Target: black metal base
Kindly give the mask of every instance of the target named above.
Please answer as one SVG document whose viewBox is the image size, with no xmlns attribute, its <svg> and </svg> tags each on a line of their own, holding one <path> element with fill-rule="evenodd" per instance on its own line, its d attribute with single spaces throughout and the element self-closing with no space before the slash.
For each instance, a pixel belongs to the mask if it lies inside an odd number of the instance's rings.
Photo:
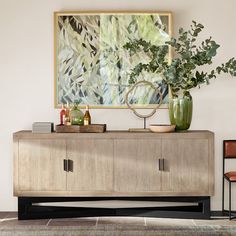
<svg viewBox="0 0 236 236">
<path fill-rule="evenodd" d="M 174 218 L 197 219 L 210 219 L 210 196 L 205 196 L 203 197 L 18 197 L 18 220 L 33 219 L 62 218 L 70 217 L 113 216 L 126 216 L 153 217 Z M 36 203 L 64 202 L 83 201 L 103 201 L 106 200 L 114 200 L 137 201 L 169 202 L 196 203 L 196 205 L 190 206 L 175 206 L 153 207 L 124 208 L 101 208 L 79 207 L 69 207 L 43 206 L 33 205 Z"/>
<path fill-rule="evenodd" d="M 228 210 L 223 210 L 222 213 L 223 216 L 227 216 L 229 219 L 230 220 L 235 219 L 236 217 L 236 212 L 231 210 L 230 211 Z"/>
</svg>

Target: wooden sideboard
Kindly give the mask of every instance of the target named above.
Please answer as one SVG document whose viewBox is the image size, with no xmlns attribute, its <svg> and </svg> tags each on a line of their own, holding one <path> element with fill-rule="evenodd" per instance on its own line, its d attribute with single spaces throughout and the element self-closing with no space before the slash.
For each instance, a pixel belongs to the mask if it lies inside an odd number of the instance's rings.
<svg viewBox="0 0 236 236">
<path fill-rule="evenodd" d="M 20 131 L 13 134 L 14 144 L 14 196 L 21 197 L 95 197 L 156 197 L 160 196 L 171 197 L 214 196 L 214 134 L 209 131 L 193 131 L 169 133 L 134 133 L 118 131 L 113 131 L 102 133 L 64 133 L 36 134 L 29 131 Z"/>
</svg>

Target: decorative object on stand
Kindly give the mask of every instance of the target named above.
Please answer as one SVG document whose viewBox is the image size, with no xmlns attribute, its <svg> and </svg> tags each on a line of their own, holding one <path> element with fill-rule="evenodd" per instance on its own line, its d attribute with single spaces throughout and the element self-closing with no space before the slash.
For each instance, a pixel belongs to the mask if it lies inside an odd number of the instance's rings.
<svg viewBox="0 0 236 236">
<path fill-rule="evenodd" d="M 72 109 L 71 110 L 69 104 L 67 104 L 66 109 L 64 109 L 64 105 L 60 113 L 60 124 L 56 126 L 55 131 L 59 133 L 101 133 L 106 132 L 106 124 L 91 124 L 91 116 L 89 112 L 89 106 L 86 106 L 86 110 L 84 115 L 80 108 L 79 110 L 77 104 L 74 105 Z M 64 121 L 63 119 L 64 116 Z M 63 121 L 64 123 L 61 122 Z"/>
<path fill-rule="evenodd" d="M 217 50 L 220 46 L 210 37 L 201 42 L 201 44 L 196 43 L 199 34 L 205 26 L 192 21 L 191 29 L 186 31 L 182 28 L 179 29 L 179 38 L 173 38 L 161 45 L 157 45 L 144 39 L 132 40 L 123 46 L 129 51 L 131 56 L 137 54 L 145 52 L 149 59 L 147 63 L 140 62 L 133 68 L 128 83 L 133 84 L 138 80 L 138 76 L 143 72 L 162 74 L 163 82 L 168 85 L 170 90 L 169 113 L 171 124 L 175 124 L 177 130 L 186 130 L 190 127 L 192 115 L 192 98 L 190 92 L 190 90 L 196 87 L 200 87 L 201 84 L 209 84 L 209 80 L 216 77 L 217 74 L 228 73 L 233 76 L 236 76 L 236 60 L 232 58 L 209 72 L 202 71 L 201 66 L 205 65 L 212 64 L 212 59 L 217 55 Z M 171 63 L 168 62 L 167 57 L 169 51 L 169 47 L 173 49 L 176 56 Z"/>
<path fill-rule="evenodd" d="M 127 93 L 125 99 L 125 101 L 129 109 L 131 109 L 135 115 L 139 117 L 144 119 L 144 128 L 142 129 L 139 128 L 129 129 L 129 131 L 148 131 L 150 130 L 146 129 L 146 119 L 154 115 L 162 103 L 163 97 L 162 99 L 162 94 L 159 88 L 157 87 L 152 83 L 148 81 L 143 81 L 136 82 L 130 89 Z M 154 91 L 152 94 L 152 96 L 158 97 L 158 103 L 153 109 L 151 113 L 145 115 L 138 113 L 133 105 L 136 99 L 132 97 L 132 99 L 129 98 L 129 95 L 136 89 L 141 85 L 147 85 L 151 87 Z M 133 103 L 131 106 L 130 100 L 132 100 L 132 104 Z"/>
<path fill-rule="evenodd" d="M 55 42 L 55 107 L 59 107 L 61 104 L 72 103 L 78 101 L 80 108 L 84 108 L 87 103 L 92 108 L 127 108 L 125 101 L 125 95 L 129 89 L 129 85 L 127 81 L 128 71 L 146 56 L 144 54 L 131 58 L 128 57 L 128 53 L 122 46 L 131 39 L 136 39 L 140 36 L 146 40 L 158 45 L 170 40 L 172 25 L 172 18 L 171 13 L 167 12 L 106 12 L 57 12 L 54 14 Z M 162 77 L 158 75 L 152 78 L 152 82 L 162 85 L 163 103 L 168 103 L 168 88 L 162 84 Z M 156 101 L 149 101 L 149 104 L 155 106 Z M 171 55 L 169 50 L 168 58 Z M 140 101 L 140 106 L 142 106 L 142 101 Z"/>
</svg>

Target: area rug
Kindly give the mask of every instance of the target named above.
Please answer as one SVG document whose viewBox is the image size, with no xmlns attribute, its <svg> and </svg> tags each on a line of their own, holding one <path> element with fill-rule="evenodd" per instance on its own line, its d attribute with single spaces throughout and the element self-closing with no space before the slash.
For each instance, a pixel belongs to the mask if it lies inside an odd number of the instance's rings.
<svg viewBox="0 0 236 236">
<path fill-rule="evenodd" d="M 37 226 L 5 226 L 0 228 L 0 236 L 62 236 L 66 235 L 71 236 L 175 236 L 211 236 L 215 235 L 222 236 L 236 236 L 236 226 L 221 226 L 217 225 L 211 226 L 172 226 L 136 226 L 114 225 L 99 225 L 95 227 L 83 226 Z"/>
</svg>

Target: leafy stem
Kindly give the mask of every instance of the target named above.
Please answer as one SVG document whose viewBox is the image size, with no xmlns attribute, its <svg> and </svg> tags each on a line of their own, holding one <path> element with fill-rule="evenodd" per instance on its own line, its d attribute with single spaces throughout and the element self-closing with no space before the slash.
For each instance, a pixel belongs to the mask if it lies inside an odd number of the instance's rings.
<svg viewBox="0 0 236 236">
<path fill-rule="evenodd" d="M 139 75 L 144 71 L 163 75 L 163 82 L 171 87 L 173 96 L 178 96 L 178 94 L 181 90 L 185 94 L 189 94 L 189 90 L 199 86 L 204 83 L 209 84 L 210 79 L 215 78 L 217 74 L 226 73 L 236 77 L 236 62 L 235 58 L 232 58 L 218 66 L 209 73 L 202 71 L 200 67 L 204 65 L 208 65 L 212 64 L 212 59 L 216 56 L 218 47 L 220 47 L 211 37 L 204 40 L 199 44 L 196 43 L 200 32 L 204 29 L 204 25 L 192 21 L 192 25 L 190 26 L 190 30 L 187 31 L 182 28 L 179 29 L 179 36 L 177 39 L 173 37 L 163 45 L 159 46 L 151 44 L 143 39 L 134 40 L 129 42 L 124 45 L 124 48 L 128 50 L 131 56 L 139 52 L 143 52 L 147 54 L 150 59 L 148 63 L 138 63 L 131 71 L 129 79 L 129 83 L 132 84 L 136 82 Z M 168 63 L 167 58 L 169 51 L 169 47 L 173 48 L 176 56 L 171 63 Z"/>
</svg>

